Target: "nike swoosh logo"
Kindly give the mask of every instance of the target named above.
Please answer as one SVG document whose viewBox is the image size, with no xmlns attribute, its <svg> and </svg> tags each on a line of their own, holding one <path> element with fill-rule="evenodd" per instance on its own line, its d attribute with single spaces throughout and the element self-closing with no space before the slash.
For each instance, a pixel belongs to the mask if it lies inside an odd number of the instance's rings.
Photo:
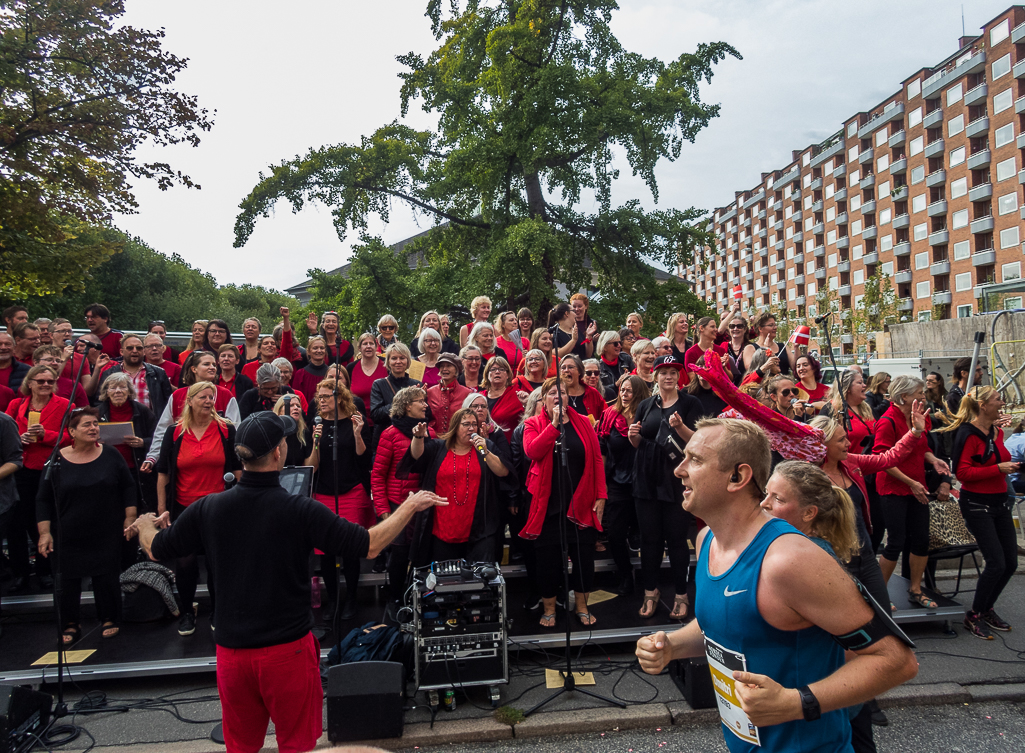
<svg viewBox="0 0 1025 753">
<path fill-rule="evenodd" d="M 746 592 L 748 589 L 739 590 L 735 591 L 731 591 L 727 585 L 724 590 L 724 597 L 728 597 L 742 593 Z"/>
</svg>

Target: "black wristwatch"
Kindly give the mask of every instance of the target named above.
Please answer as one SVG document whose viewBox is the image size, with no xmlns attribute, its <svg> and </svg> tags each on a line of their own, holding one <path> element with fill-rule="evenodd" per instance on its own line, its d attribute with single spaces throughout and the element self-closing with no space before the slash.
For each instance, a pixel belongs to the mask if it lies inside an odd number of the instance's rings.
<svg viewBox="0 0 1025 753">
<path fill-rule="evenodd" d="M 804 720 L 809 722 L 820 719 L 821 715 L 821 709 L 818 700 L 807 685 L 797 688 L 801 698 L 802 711 Z"/>
</svg>

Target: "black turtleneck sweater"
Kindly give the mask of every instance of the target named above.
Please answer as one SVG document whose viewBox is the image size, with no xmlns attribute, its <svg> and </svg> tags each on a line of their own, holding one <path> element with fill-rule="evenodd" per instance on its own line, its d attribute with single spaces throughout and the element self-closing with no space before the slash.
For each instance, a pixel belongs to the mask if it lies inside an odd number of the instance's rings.
<svg viewBox="0 0 1025 753">
<path fill-rule="evenodd" d="M 153 556 L 160 561 L 205 552 L 215 586 L 216 644 L 228 648 L 259 648 L 299 640 L 313 627 L 308 559 L 314 548 L 342 557 L 364 558 L 370 549 L 368 531 L 337 516 L 321 503 L 285 491 L 279 484 L 279 473 L 246 471 L 233 489 L 198 499 L 180 515 L 173 526 L 158 533 L 152 543 Z"/>
</svg>

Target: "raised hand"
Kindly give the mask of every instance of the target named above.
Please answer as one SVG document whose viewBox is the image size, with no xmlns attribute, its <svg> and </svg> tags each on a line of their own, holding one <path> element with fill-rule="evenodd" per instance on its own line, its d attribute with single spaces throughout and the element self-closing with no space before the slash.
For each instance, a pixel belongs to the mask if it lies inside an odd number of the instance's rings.
<svg viewBox="0 0 1025 753">
<path fill-rule="evenodd" d="M 414 428 L 412 433 L 414 438 L 425 439 L 428 437 L 428 428 L 426 423 L 420 421 Z"/>
<path fill-rule="evenodd" d="M 315 334 L 318 330 L 318 315 L 314 312 L 310 312 L 306 319 L 306 323 L 308 331 L 312 334 Z"/>
</svg>

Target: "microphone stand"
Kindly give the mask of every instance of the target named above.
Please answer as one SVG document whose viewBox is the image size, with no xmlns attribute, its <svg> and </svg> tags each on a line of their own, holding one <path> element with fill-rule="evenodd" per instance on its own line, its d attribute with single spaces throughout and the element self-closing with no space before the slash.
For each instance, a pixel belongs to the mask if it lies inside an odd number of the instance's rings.
<svg viewBox="0 0 1025 753">
<path fill-rule="evenodd" d="M 335 387 L 333 391 L 333 404 L 334 408 L 332 424 L 332 485 L 334 500 L 334 505 L 336 516 L 340 516 L 339 509 L 338 478 L 338 396 L 337 389 L 340 378 L 339 370 L 340 366 L 340 331 L 336 336 L 336 345 L 334 362 L 335 370 Z M 339 632 L 340 628 L 341 599 L 338 595 L 337 559 L 332 557 L 333 568 L 331 575 L 335 583 L 335 608 L 332 617 L 332 630 L 336 641 L 340 640 Z"/>
<path fill-rule="evenodd" d="M 80 362 L 71 387 L 71 394 L 61 422 L 57 440 L 45 466 L 43 481 L 49 482 L 53 497 L 53 510 L 59 542 L 54 548 L 51 564 L 54 582 L 54 603 L 57 628 L 57 701 L 54 707 L 53 718 L 59 718 L 67 715 L 68 711 L 64 698 L 64 681 L 65 651 L 61 605 L 63 592 L 61 551 L 63 547 L 63 535 L 57 488 L 58 478 L 53 475 L 58 466 L 58 457 L 61 447 L 61 441 L 67 429 L 74 406 L 74 395 L 88 357 L 88 349 L 102 347 L 86 342 L 86 351 Z M 56 394 L 56 376 L 54 385 Z"/>
<path fill-rule="evenodd" d="M 839 387 L 840 373 L 836 364 L 831 343 L 831 338 L 829 322 L 832 312 L 828 312 L 821 317 L 825 335 L 826 347 L 834 374 L 834 379 L 837 385 L 837 389 L 842 405 L 842 414 L 840 418 L 840 423 L 848 434 L 851 430 L 852 421 L 850 415 L 851 411 L 845 394 Z M 815 323 L 820 323 L 817 319 Z"/>
<path fill-rule="evenodd" d="M 567 516 L 561 508 L 564 501 L 563 484 L 568 481 L 568 449 L 566 441 L 566 424 L 562 419 L 567 415 L 562 395 L 563 385 L 561 379 L 557 386 L 557 397 L 559 413 L 559 439 L 556 444 L 559 453 L 560 463 L 552 470 L 560 507 L 558 515 L 561 550 L 561 563 L 563 578 L 565 605 L 567 612 L 565 623 L 565 645 L 566 667 L 563 686 L 524 713 L 525 718 L 564 693 L 576 691 L 594 699 L 626 708 L 625 702 L 605 697 L 593 692 L 576 686 L 572 668 L 571 631 L 571 617 L 573 613 L 569 597 L 570 588 L 568 564 L 569 548 L 568 543 Z"/>
</svg>

